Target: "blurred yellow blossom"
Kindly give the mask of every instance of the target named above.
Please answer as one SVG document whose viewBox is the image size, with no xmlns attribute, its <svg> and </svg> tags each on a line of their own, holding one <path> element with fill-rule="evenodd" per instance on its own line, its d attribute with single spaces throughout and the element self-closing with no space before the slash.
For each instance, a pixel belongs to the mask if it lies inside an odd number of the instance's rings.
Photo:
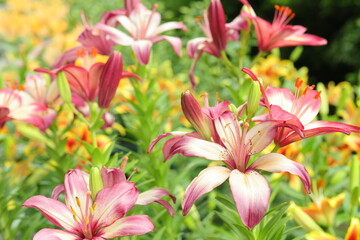
<svg viewBox="0 0 360 240">
<path fill-rule="evenodd" d="M 271 85 L 275 87 L 280 87 L 282 82 L 291 81 L 292 83 L 295 79 L 300 78 L 306 85 L 308 81 L 308 67 L 301 67 L 300 69 L 296 69 L 293 62 L 289 60 L 280 59 L 280 57 L 271 53 L 268 57 L 258 59 L 257 63 L 251 68 L 255 75 L 261 78 L 263 82 L 264 86 Z"/>
</svg>

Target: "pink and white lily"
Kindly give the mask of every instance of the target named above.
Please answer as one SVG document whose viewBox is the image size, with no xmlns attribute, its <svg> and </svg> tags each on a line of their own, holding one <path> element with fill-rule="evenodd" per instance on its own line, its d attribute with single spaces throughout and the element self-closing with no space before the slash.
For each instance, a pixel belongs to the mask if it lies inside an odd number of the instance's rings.
<svg viewBox="0 0 360 240">
<path fill-rule="evenodd" d="M 6 122 L 12 120 L 20 120 L 31 124 L 43 130 L 43 128 L 46 124 L 44 123 L 44 119 L 40 116 L 42 112 L 46 111 L 46 107 L 40 104 L 36 103 L 32 97 L 26 92 L 12 89 L 0 89 L 0 128 L 3 127 Z"/>
<path fill-rule="evenodd" d="M 187 53 L 188 57 L 195 59 L 191 67 L 189 75 L 193 89 L 197 86 L 194 77 L 194 72 L 197 61 L 199 60 L 203 52 L 205 52 L 219 58 L 221 57 L 221 52 L 225 50 L 228 40 L 234 41 L 238 41 L 239 31 L 244 30 L 248 28 L 247 20 L 240 15 L 231 22 L 227 24 L 225 14 L 220 0 L 212 0 L 209 6 L 208 11 L 203 13 L 204 17 L 204 22 L 199 22 L 199 24 L 204 33 L 206 37 L 197 38 L 190 40 L 187 44 Z"/>
<path fill-rule="evenodd" d="M 109 38 L 117 44 L 124 46 L 131 46 L 136 57 L 140 64 L 144 65 L 148 64 L 152 45 L 157 42 L 164 40 L 169 42 L 177 55 L 181 56 L 181 46 L 182 42 L 180 38 L 171 36 L 161 35 L 163 32 L 174 29 L 181 29 L 184 31 L 188 30 L 182 22 L 168 22 L 164 24 L 160 24 L 161 20 L 161 16 L 156 10 L 156 5 L 152 11 L 148 9 L 138 1 L 125 1 L 125 14 L 122 14 L 116 17 L 116 20 L 129 34 L 123 32 L 114 27 L 102 23 L 97 24 L 96 28 L 107 33 Z"/>
<path fill-rule="evenodd" d="M 56 111 L 53 109 L 63 103 L 62 99 L 60 97 L 56 82 L 57 81 L 53 81 L 45 79 L 43 75 L 39 74 L 34 74 L 26 76 L 25 87 L 25 91 L 32 97 L 34 101 L 40 105 L 42 105 L 45 110 L 37 114 L 42 117 L 43 123 L 41 126 L 38 126 L 40 130 L 44 131 L 49 127 L 56 116 Z"/>
<path fill-rule="evenodd" d="M 264 103 L 269 109 L 270 113 L 265 115 L 259 116 L 252 119 L 255 121 L 270 121 L 285 122 L 292 125 L 292 129 L 284 127 L 280 127 L 274 140 L 277 145 L 281 147 L 300 140 L 306 138 L 337 132 L 348 134 L 353 133 L 360 133 L 360 127 L 338 122 L 328 121 L 311 121 L 316 117 L 320 110 L 321 100 L 320 96 L 321 92 L 314 90 L 314 86 L 308 86 L 301 92 L 302 80 L 297 80 L 295 85 L 296 89 L 295 95 L 291 93 L 290 89 L 273 87 L 270 86 L 266 89 L 265 94 Z M 299 136 L 299 131 L 295 131 L 297 127 L 303 134 Z"/>
<path fill-rule="evenodd" d="M 51 222 L 62 229 L 43 229 L 36 233 L 33 240 L 50 239 L 65 239 L 78 240 L 87 239 L 91 240 L 109 239 L 119 237 L 134 235 L 141 235 L 153 231 L 154 226 L 147 215 L 142 215 L 124 216 L 138 202 L 147 204 L 153 200 L 157 200 L 161 197 L 169 194 L 162 192 L 159 194 L 149 194 L 154 198 L 150 199 L 150 196 L 140 197 L 137 189 L 132 182 L 127 182 L 119 171 L 110 169 L 102 171 L 102 179 L 104 188 L 97 193 L 96 197 L 92 198 L 89 186 L 89 175 L 79 170 L 71 170 L 66 174 L 64 184 L 58 185 L 54 190 L 51 198 L 38 195 L 29 198 L 22 206 L 36 208 Z M 57 200 L 59 195 L 65 191 L 65 204 Z"/>
<path fill-rule="evenodd" d="M 268 206 L 270 194 L 270 189 L 269 184 L 265 177 L 258 172 L 259 169 L 272 172 L 288 172 L 299 176 L 303 183 L 308 193 L 310 193 L 310 178 L 304 166 L 291 160 L 280 154 L 276 153 L 271 153 L 261 156 L 248 166 L 251 155 L 259 153 L 272 142 L 276 135 L 278 124 L 277 122 L 266 122 L 258 124 L 249 129 L 249 123 L 240 123 L 234 113 L 220 108 L 218 105 L 213 108 L 205 108 L 202 112 L 212 121 L 215 133 L 212 135 L 217 137 L 210 140 L 205 140 L 198 132 L 188 133 L 176 132 L 160 135 L 149 147 L 150 152 L 154 145 L 162 138 L 169 135 L 175 136 L 166 142 L 163 149 L 165 160 L 171 157 L 175 154 L 179 154 L 190 157 L 200 157 L 215 161 L 222 162 L 225 166 L 212 166 L 205 169 L 194 179 L 186 189 L 184 199 L 182 205 L 184 215 L 186 215 L 196 200 L 204 194 L 209 192 L 221 184 L 229 178 L 231 190 L 233 195 L 238 212 L 245 226 L 250 229 L 257 225 L 261 220 L 266 212 Z M 193 120 L 199 119 L 198 125 L 204 120 L 194 114 Z M 190 113 L 190 110 L 185 116 Z"/>
<path fill-rule="evenodd" d="M 319 37 L 315 35 L 305 33 L 307 29 L 305 27 L 298 25 L 287 25 L 289 22 L 295 15 L 290 8 L 283 6 L 275 6 L 275 13 L 274 18 L 272 23 L 269 22 L 255 15 L 255 13 L 251 6 L 247 0 L 238 0 L 248 7 L 248 13 L 244 12 L 243 15 L 251 20 L 254 25 L 258 42 L 258 46 L 261 51 L 267 52 L 274 48 L 283 47 L 304 45 L 315 46 L 327 45 L 327 40 L 323 38 Z"/>
</svg>

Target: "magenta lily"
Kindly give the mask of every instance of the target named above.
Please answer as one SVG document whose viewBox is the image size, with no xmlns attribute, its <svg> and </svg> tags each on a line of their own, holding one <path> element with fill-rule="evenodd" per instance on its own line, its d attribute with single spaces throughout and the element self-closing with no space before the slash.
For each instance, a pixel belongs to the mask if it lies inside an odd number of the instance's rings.
<svg viewBox="0 0 360 240">
<path fill-rule="evenodd" d="M 268 206 L 270 194 L 270 188 L 268 182 L 265 177 L 258 172 L 259 169 L 272 172 L 288 172 L 299 176 L 303 183 L 308 193 L 310 192 L 310 178 L 304 166 L 291 160 L 280 154 L 276 153 L 265 154 L 257 159 L 249 166 L 248 165 L 251 155 L 259 153 L 272 142 L 277 132 L 278 122 L 266 122 L 258 124 L 249 129 L 249 123 L 240 123 L 234 113 L 224 109 L 219 104 L 212 108 L 207 107 L 202 111 L 211 121 L 213 128 L 213 136 L 218 136 L 209 140 L 205 140 L 198 132 L 190 133 L 174 132 L 161 135 L 150 144 L 149 151 L 151 151 L 155 144 L 162 138 L 169 135 L 175 136 L 166 142 L 163 149 L 165 160 L 176 154 L 191 157 L 200 157 L 215 161 L 223 162 L 225 166 L 212 166 L 205 169 L 187 187 L 182 205 L 184 215 L 186 215 L 196 200 L 204 194 L 209 192 L 221 184 L 229 178 L 231 191 L 239 214 L 245 226 L 250 229 L 257 225 L 261 220 L 266 212 Z M 190 122 L 199 120 L 196 127 L 203 126 L 203 119 L 192 111 L 187 111 L 184 116 L 191 115 Z"/>
<path fill-rule="evenodd" d="M 284 88 L 268 87 L 265 92 L 266 101 L 268 102 L 269 114 L 264 115 L 253 118 L 254 121 L 269 121 L 286 122 L 292 125 L 292 129 L 282 127 L 278 129 L 277 135 L 274 140 L 277 145 L 281 147 L 300 140 L 306 138 L 337 132 L 348 134 L 353 132 L 360 133 L 360 127 L 337 122 L 327 121 L 311 121 L 316 117 L 320 110 L 321 102 L 320 92 L 313 89 L 315 86 L 305 87 L 301 96 L 301 89 L 302 81 L 297 79 L 295 86 L 297 88 L 294 96 L 289 89 Z M 299 135 L 298 132 L 294 131 L 294 126 L 302 131 L 304 136 Z"/>
<path fill-rule="evenodd" d="M 177 55 L 181 56 L 181 46 L 182 42 L 180 38 L 176 37 L 161 35 L 160 34 L 166 31 L 174 29 L 181 29 L 184 31 L 188 30 L 182 22 L 169 22 L 160 25 L 161 17 L 159 13 L 155 11 L 156 7 L 152 10 L 147 9 L 140 1 L 125 1 L 126 14 L 120 15 L 116 17 L 117 22 L 128 31 L 129 35 L 111 26 L 103 24 L 98 24 L 97 29 L 106 32 L 111 40 L 120 45 L 125 46 L 131 46 L 136 57 L 140 64 L 144 65 L 148 64 L 152 45 L 157 42 L 164 40 L 168 41 L 172 46 Z"/>
<path fill-rule="evenodd" d="M 154 226 L 147 215 L 143 215 L 123 216 L 138 202 L 146 204 L 154 200 L 159 200 L 158 197 L 164 196 L 164 192 L 158 194 L 152 199 L 148 196 L 141 198 L 137 189 L 132 182 L 127 182 L 119 170 L 110 169 L 101 171 L 104 188 L 98 192 L 94 200 L 91 196 L 89 185 L 89 175 L 79 170 L 71 170 L 66 174 L 64 184 L 59 185 L 53 190 L 52 198 L 48 198 L 43 196 L 34 196 L 24 202 L 23 206 L 35 208 L 41 211 L 44 216 L 55 225 L 63 229 L 43 229 L 36 233 L 33 240 L 48 239 L 67 239 L 78 240 L 86 239 L 93 240 L 108 239 L 132 235 L 141 235 L 154 230 Z M 57 200 L 61 192 L 65 192 L 65 204 Z"/>
<path fill-rule="evenodd" d="M 43 130 L 45 125 L 44 120 L 40 115 L 46 111 L 46 107 L 40 104 L 36 103 L 32 97 L 26 92 L 12 89 L 0 89 L 0 128 L 3 127 L 6 122 L 10 120 L 20 120 L 31 124 Z"/>
<path fill-rule="evenodd" d="M 261 51 L 267 52 L 274 48 L 283 47 L 304 45 L 315 46 L 327 45 L 327 40 L 323 38 L 319 37 L 315 35 L 305 33 L 307 29 L 305 27 L 298 25 L 287 25 L 288 23 L 295 15 L 290 8 L 283 6 L 275 6 L 275 13 L 274 18 L 272 23 L 269 22 L 255 15 L 255 13 L 250 5 L 247 0 L 240 0 L 244 5 L 248 7 L 249 14 L 243 11 L 243 16 L 247 17 L 253 22 L 255 29 L 258 42 L 258 46 Z"/>
<path fill-rule="evenodd" d="M 189 41 L 187 45 L 187 53 L 189 57 L 195 59 L 191 67 L 189 75 L 191 82 L 193 88 L 196 88 L 196 83 L 194 77 L 194 72 L 196 64 L 203 52 L 205 52 L 219 58 L 221 57 L 221 52 L 225 50 L 228 40 L 234 41 L 238 41 L 239 31 L 242 30 L 247 29 L 248 25 L 245 18 L 239 16 L 230 23 L 226 24 L 226 19 L 222 4 L 220 0 L 212 0 L 209 6 L 208 11 L 204 11 L 204 22 L 199 24 L 204 33 L 206 37 L 196 38 Z"/>
</svg>

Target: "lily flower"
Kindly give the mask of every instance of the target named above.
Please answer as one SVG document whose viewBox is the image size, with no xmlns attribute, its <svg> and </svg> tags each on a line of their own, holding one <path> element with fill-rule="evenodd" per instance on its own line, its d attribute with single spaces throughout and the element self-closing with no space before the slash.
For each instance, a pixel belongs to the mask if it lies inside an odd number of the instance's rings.
<svg viewBox="0 0 360 240">
<path fill-rule="evenodd" d="M 360 127 L 338 122 L 328 121 L 311 121 L 316 117 L 320 110 L 321 100 L 321 92 L 314 90 L 314 86 L 308 86 L 303 90 L 301 90 L 302 81 L 298 79 L 295 84 L 296 90 L 294 96 L 289 89 L 273 87 L 269 86 L 263 94 L 264 98 L 263 104 L 269 109 L 270 113 L 253 118 L 254 121 L 274 121 L 287 123 L 291 125 L 292 129 L 280 127 L 274 141 L 277 145 L 281 147 L 305 138 L 337 132 L 348 134 L 353 133 L 360 133 Z M 253 80 L 258 81 L 255 75 L 251 74 Z M 246 72 L 252 72 L 247 69 Z M 299 134 L 299 132 L 304 134 Z"/>
<path fill-rule="evenodd" d="M 20 120 L 31 124 L 43 130 L 44 123 L 44 119 L 40 116 L 41 112 L 46 111 L 46 107 L 40 104 L 36 103 L 32 97 L 28 93 L 19 90 L 11 89 L 3 88 L 5 89 L 0 89 L 0 128 L 2 128 L 7 121 L 12 120 Z"/>
<path fill-rule="evenodd" d="M 69 64 L 57 69 L 51 71 L 44 69 L 36 69 L 36 71 L 48 73 L 54 78 L 59 72 L 63 71 L 65 74 L 69 83 L 73 96 L 73 103 L 77 106 L 84 106 L 86 102 L 92 102 L 98 100 L 100 107 L 107 108 L 114 95 L 121 78 L 135 77 L 141 80 L 137 75 L 124 71 L 123 72 L 122 56 L 118 51 L 114 51 L 109 58 L 106 63 L 96 62 L 98 63 L 92 63 L 92 58 L 90 57 L 84 67 L 77 66 Z M 78 56 L 86 55 L 85 50 L 78 52 Z M 97 55 L 96 50 L 92 55 Z M 83 57 L 89 57 L 88 55 Z"/>
<path fill-rule="evenodd" d="M 238 0 L 248 7 L 249 13 L 244 12 L 243 16 L 247 17 L 253 22 L 255 29 L 258 42 L 258 46 L 261 51 L 265 52 L 269 52 L 271 49 L 280 47 L 297 46 L 302 45 L 317 46 L 326 45 L 328 40 L 322 38 L 315 35 L 305 33 L 307 29 L 305 27 L 298 25 L 288 25 L 289 22 L 295 15 L 289 7 L 275 5 L 275 13 L 274 18 L 272 23 L 269 22 L 255 15 L 255 13 L 251 6 L 247 0 Z"/>
<path fill-rule="evenodd" d="M 249 161 L 251 156 L 260 152 L 271 143 L 276 135 L 278 122 L 266 122 L 258 124 L 249 129 L 249 124 L 239 122 L 236 115 L 232 112 L 225 110 L 218 105 L 212 108 L 207 108 L 202 112 L 212 121 L 214 129 L 218 138 L 209 140 L 203 139 L 198 132 L 188 133 L 174 132 L 161 135 L 153 141 L 148 150 L 151 151 L 154 145 L 162 138 L 169 135 L 175 136 L 166 142 L 163 149 L 165 160 L 175 154 L 191 157 L 199 157 L 215 161 L 222 162 L 224 166 L 212 166 L 205 169 L 194 179 L 186 189 L 184 199 L 182 203 L 183 214 L 186 215 L 196 200 L 204 194 L 209 192 L 221 184 L 229 178 L 230 186 L 237 209 L 241 219 L 245 226 L 250 229 L 257 225 L 261 220 L 266 212 L 268 206 L 270 194 L 270 189 L 269 184 L 265 177 L 258 172 L 259 169 L 271 172 L 288 172 L 299 176 L 303 183 L 308 193 L 310 193 L 310 178 L 304 166 L 291 160 L 280 154 L 276 153 L 271 153 L 261 156 L 248 166 Z"/>
<path fill-rule="evenodd" d="M 109 38 L 117 44 L 124 46 L 131 46 L 136 57 L 140 64 L 144 65 L 148 64 L 152 45 L 157 42 L 164 40 L 168 41 L 172 46 L 175 52 L 179 56 L 181 56 L 181 45 L 182 43 L 180 38 L 176 37 L 161 35 L 160 34 L 166 31 L 174 29 L 181 29 L 184 31 L 188 30 L 182 22 L 169 22 L 160 25 L 161 19 L 160 13 L 156 12 L 156 5 L 152 11 L 148 9 L 138 1 L 125 1 L 126 12 L 127 14 L 120 15 L 116 17 L 116 21 L 124 28 L 128 31 L 129 35 L 121 31 L 114 27 L 104 24 L 99 23 L 96 28 L 107 33 Z"/>
<path fill-rule="evenodd" d="M 25 91 L 33 98 L 35 102 L 43 106 L 46 110 L 39 113 L 43 120 L 43 125 L 38 128 L 43 131 L 47 129 L 50 125 L 56 116 L 56 112 L 54 109 L 55 107 L 60 105 L 63 101 L 60 97 L 56 82 L 57 81 L 48 81 L 40 74 L 34 74 L 26 76 L 25 87 Z"/>
<path fill-rule="evenodd" d="M 64 230 L 56 229 L 43 229 L 36 233 L 33 240 L 48 239 L 90 239 L 94 240 L 105 239 L 134 235 L 141 235 L 154 230 L 154 226 L 147 215 L 142 215 L 124 216 L 139 200 L 139 194 L 137 189 L 132 182 L 125 181 L 119 171 L 110 169 L 109 171 L 102 171 L 103 188 L 92 198 L 89 185 L 89 175 L 79 170 L 71 170 L 66 174 L 64 184 L 58 185 L 54 190 L 51 198 L 38 195 L 30 198 L 24 202 L 23 206 L 38 209 L 52 223 Z M 65 191 L 65 204 L 57 200 L 58 196 Z M 144 199 L 146 204 L 152 200 L 148 197 Z M 160 193 L 153 198 L 158 200 Z"/>
<path fill-rule="evenodd" d="M 199 24 L 204 33 L 206 37 L 202 37 L 193 39 L 188 42 L 187 47 L 187 51 L 188 57 L 195 59 L 191 67 L 189 75 L 193 89 L 197 86 L 194 77 L 194 72 L 197 61 L 199 60 L 203 52 L 210 54 L 218 58 L 221 58 L 221 52 L 225 50 L 228 40 L 234 41 L 238 41 L 239 31 L 249 28 L 246 21 L 242 16 L 239 16 L 232 21 L 233 22 L 227 24 L 225 14 L 220 0 L 212 0 L 209 6 L 208 11 L 204 11 L 203 16 L 204 22 L 199 22 Z"/>
</svg>

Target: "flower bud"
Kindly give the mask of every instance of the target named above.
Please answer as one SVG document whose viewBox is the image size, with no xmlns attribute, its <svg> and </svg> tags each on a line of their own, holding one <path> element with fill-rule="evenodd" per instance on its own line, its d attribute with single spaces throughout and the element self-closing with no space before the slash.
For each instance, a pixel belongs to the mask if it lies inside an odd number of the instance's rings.
<svg viewBox="0 0 360 240">
<path fill-rule="evenodd" d="M 308 232 L 317 231 L 322 231 L 321 227 L 319 225 L 318 226 L 314 220 L 299 207 L 293 202 L 291 202 L 289 207 L 288 210 L 290 214 L 293 218 L 304 230 Z"/>
<path fill-rule="evenodd" d="M 98 167 L 92 167 L 90 171 L 90 178 L 89 180 L 90 184 L 90 188 L 92 199 L 95 199 L 96 196 L 99 191 L 103 189 L 103 184 L 100 171 Z"/>
<path fill-rule="evenodd" d="M 114 97 L 120 80 L 122 78 L 123 66 L 122 57 L 121 53 L 115 51 L 111 55 L 108 60 L 105 64 L 102 72 L 100 76 L 99 85 L 98 102 L 99 108 L 107 108 Z"/>
<path fill-rule="evenodd" d="M 236 117 L 238 114 L 238 110 L 234 104 L 230 104 L 228 107 L 229 110 L 235 114 Z"/>
<path fill-rule="evenodd" d="M 187 119 L 200 135 L 205 139 L 210 139 L 211 137 L 211 131 L 202 109 L 199 104 L 190 92 L 191 91 L 186 91 L 182 93 L 181 102 L 182 109 L 184 114 Z"/>
<path fill-rule="evenodd" d="M 259 84 L 257 81 L 252 81 L 251 84 L 249 92 L 247 104 L 246 109 L 246 113 L 248 118 L 252 118 L 256 113 L 258 109 L 260 101 L 261 95 Z"/>
<path fill-rule="evenodd" d="M 64 72 L 59 72 L 57 76 L 57 84 L 59 92 L 61 97 L 65 103 L 71 103 L 72 99 L 72 97 L 69 83 L 66 77 Z"/>
</svg>

